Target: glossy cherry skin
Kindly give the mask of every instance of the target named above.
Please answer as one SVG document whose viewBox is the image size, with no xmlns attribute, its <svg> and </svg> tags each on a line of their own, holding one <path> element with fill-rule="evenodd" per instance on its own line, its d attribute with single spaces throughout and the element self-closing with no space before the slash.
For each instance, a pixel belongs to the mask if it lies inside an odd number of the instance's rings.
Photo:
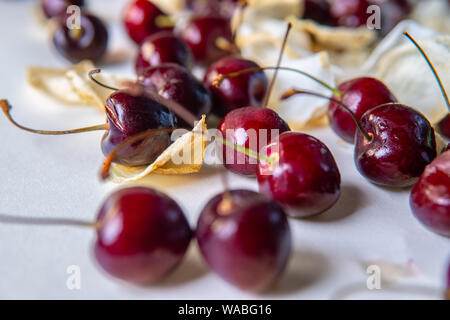
<svg viewBox="0 0 450 320">
<path fill-rule="evenodd" d="M 82 0 L 41 0 L 41 7 L 44 13 L 47 18 L 51 18 L 62 15 L 66 14 L 67 8 L 68 7 L 72 5 L 75 5 L 80 7 L 84 7 L 86 1 Z"/>
<path fill-rule="evenodd" d="M 226 281 L 244 290 L 259 292 L 269 288 L 279 277 L 284 270 L 291 253 L 291 232 L 285 212 L 277 203 L 256 192 L 245 190 L 233 190 L 229 192 L 232 204 L 231 208 L 222 209 L 224 198 L 223 193 L 214 197 L 209 201 L 201 212 L 197 225 L 196 236 L 199 247 L 204 258 L 213 271 Z"/>
<path fill-rule="evenodd" d="M 138 78 L 138 82 L 148 89 L 156 92 L 165 98 L 173 100 L 180 104 L 200 119 L 201 116 L 210 112 L 211 108 L 211 98 L 209 93 L 203 85 L 185 68 L 176 64 L 170 63 L 166 63 L 158 66 L 147 68 Z M 194 124 L 188 124 L 191 126 Z"/>
<path fill-rule="evenodd" d="M 331 2 L 330 12 L 337 25 L 339 26 L 355 28 L 366 24 L 368 17 L 367 9 L 370 5 L 369 1 L 365 0 L 335 0 Z"/>
<path fill-rule="evenodd" d="M 305 217 L 320 214 L 335 204 L 340 195 L 340 189 L 341 179 L 339 170 L 334 158 L 329 149 L 319 140 L 309 135 L 297 132 L 284 132 L 279 136 L 277 141 L 264 147 L 261 152 L 276 161 L 272 164 L 261 158 L 258 166 L 257 177 L 260 192 L 283 204 L 294 208 L 289 214 L 295 217 Z"/>
<path fill-rule="evenodd" d="M 230 112 L 222 120 L 218 129 L 224 139 L 241 147 L 248 148 L 257 152 L 264 146 L 272 141 L 273 138 L 286 131 L 290 131 L 288 124 L 272 109 L 251 106 L 237 109 Z M 224 165 L 227 169 L 233 172 L 244 175 L 255 176 L 257 172 L 257 166 L 258 160 L 250 157 L 238 151 L 233 147 L 222 144 L 222 157 Z"/>
<path fill-rule="evenodd" d="M 438 124 L 437 126 L 439 133 L 440 133 L 445 137 L 448 139 L 450 139 L 450 115 L 448 115 L 442 119 Z"/>
<path fill-rule="evenodd" d="M 193 57 L 190 49 L 184 41 L 177 37 L 172 32 L 162 31 L 152 35 L 145 39 L 143 43 L 140 46 L 138 55 L 135 64 L 135 69 L 137 74 L 141 74 L 146 68 L 150 67 L 157 66 L 163 63 L 176 63 L 188 69 L 191 69 L 193 65 Z"/>
<path fill-rule="evenodd" d="M 363 115 L 360 121 L 362 126 L 372 137 L 372 141 L 367 141 L 358 129 L 355 140 L 356 141 L 354 157 L 358 171 L 368 180 L 379 185 L 391 187 L 407 187 L 415 184 L 426 167 L 436 156 L 436 142 L 434 130 L 429 122 L 423 115 L 411 108 L 397 103 L 382 105 L 370 110 Z"/>
<path fill-rule="evenodd" d="M 327 25 L 334 25 L 334 21 L 330 13 L 330 6 L 327 0 L 305 0 L 304 5 L 304 12 L 303 19 L 310 19 L 320 24 Z"/>
<path fill-rule="evenodd" d="M 137 134 L 150 129 L 171 128 L 177 127 L 177 117 L 162 104 L 148 96 L 144 95 L 138 95 L 125 91 L 117 91 L 107 99 L 106 104 L 107 121 L 109 125 L 109 128 L 104 135 L 101 144 L 102 150 L 105 156 L 109 155 L 120 143 Z M 170 132 L 159 132 L 151 135 L 119 151 L 113 162 L 130 166 L 146 165 L 154 161 L 171 143 Z"/>
<path fill-rule="evenodd" d="M 133 187 L 116 191 L 106 199 L 97 216 L 97 238 L 94 248 L 94 255 L 101 268 L 114 277 L 127 281 L 140 284 L 154 283 L 163 279 L 178 265 L 184 256 L 189 246 L 192 234 L 189 224 L 182 210 L 176 202 L 166 195 L 156 190 L 142 187 Z"/>
<path fill-rule="evenodd" d="M 108 41 L 108 32 L 106 26 L 100 19 L 93 15 L 86 13 L 82 13 L 80 17 L 81 29 L 76 29 L 70 30 L 66 25 L 67 15 L 61 16 L 58 26 L 54 32 L 53 37 L 53 43 L 57 51 L 68 60 L 74 63 L 87 59 L 94 61 L 99 61 L 104 55 L 106 53 Z"/>
<path fill-rule="evenodd" d="M 216 44 L 218 38 L 222 38 L 232 43 L 232 34 L 229 20 L 223 17 L 217 16 L 200 16 L 193 18 L 181 34 L 181 38 L 186 42 L 191 49 L 197 63 L 206 65 L 223 57 L 230 54 L 230 52 L 219 48 Z"/>
<path fill-rule="evenodd" d="M 343 82 L 337 89 L 342 93 L 342 97 L 333 96 L 333 98 L 345 103 L 359 120 L 364 113 L 373 108 L 386 103 L 396 102 L 398 101 L 384 83 L 374 78 L 362 77 Z M 354 143 L 357 127 L 355 122 L 350 113 L 341 106 L 334 102 L 330 102 L 328 109 L 328 117 L 331 127 L 336 134 L 344 140 L 350 143 Z"/>
<path fill-rule="evenodd" d="M 213 113 L 222 116 L 235 109 L 246 106 L 261 106 L 267 91 L 268 83 L 267 77 L 263 71 L 257 71 L 240 75 L 235 77 L 223 80 L 219 87 L 213 85 L 213 82 L 219 74 L 225 75 L 247 69 L 260 67 L 252 61 L 235 56 L 223 58 L 212 64 L 207 70 L 203 81 L 204 85 L 208 88 L 212 95 L 213 99 Z"/>
<path fill-rule="evenodd" d="M 127 8 L 125 9 L 124 22 L 125 27 L 128 34 L 133 41 L 138 44 L 142 43 L 147 37 L 159 31 L 165 30 L 168 31 L 173 29 L 170 27 L 159 27 L 157 24 L 157 19 L 161 16 L 163 17 L 167 15 L 149 0 L 135 0 L 130 2 Z"/>
<path fill-rule="evenodd" d="M 432 231 L 450 238 L 450 151 L 446 151 L 429 164 L 412 190 L 410 197 L 410 205 L 413 213 L 418 220 Z"/>
</svg>

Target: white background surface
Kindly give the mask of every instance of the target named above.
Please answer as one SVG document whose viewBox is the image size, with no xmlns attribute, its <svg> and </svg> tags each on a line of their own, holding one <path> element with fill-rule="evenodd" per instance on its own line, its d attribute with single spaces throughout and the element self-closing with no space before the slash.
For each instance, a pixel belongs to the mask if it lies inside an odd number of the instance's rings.
<svg viewBox="0 0 450 320">
<path fill-rule="evenodd" d="M 409 190 L 393 191 L 379 188 L 366 182 L 354 168 L 352 146 L 342 143 L 329 128 L 308 132 L 327 144 L 337 160 L 342 176 L 342 195 L 336 206 L 318 218 L 303 220 L 291 220 L 295 250 L 288 269 L 276 288 L 264 295 L 256 296 L 247 294 L 234 289 L 210 272 L 198 255 L 196 246 L 193 241 L 188 256 L 173 275 L 161 284 L 150 287 L 134 287 L 111 279 L 100 271 L 92 258 L 91 249 L 94 239 L 94 231 L 86 228 L 12 225 L 0 225 L 0 298 L 125 299 L 244 299 L 251 298 L 324 299 L 339 297 L 338 292 L 354 287 L 363 289 L 345 297 L 352 298 L 440 298 L 450 251 L 449 240 L 427 231 L 413 217 L 408 206 Z M 65 136 L 38 136 L 21 131 L 9 124 L 5 117 L 0 116 L 0 213 L 18 216 L 72 218 L 93 220 L 104 197 L 118 186 L 99 183 L 98 172 L 103 159 L 99 144 L 102 132 Z M 33 91 L 25 83 L 26 66 L 33 65 L 61 67 L 68 65 L 52 48 L 46 29 L 33 20 L 31 10 L 32 1 L 1 1 L 0 6 L 0 98 L 8 98 L 13 107 L 13 115 L 22 124 L 41 129 L 68 129 L 104 122 L 104 116 L 94 108 L 64 106 Z M 222 190 L 220 177 L 213 168 L 204 167 L 200 173 L 192 176 L 152 176 L 143 183 L 166 192 L 180 203 L 193 226 L 202 207 L 210 197 Z M 421 275 L 412 279 L 403 279 L 400 284 L 374 292 L 364 289 L 368 277 L 361 262 L 380 259 L 396 264 L 405 264 L 413 260 Z M 112 47 L 128 50 L 133 57 L 135 48 L 127 39 L 119 23 L 124 1 L 89 1 L 93 12 L 99 15 L 109 23 Z M 71 264 L 81 267 L 81 290 L 70 290 L 66 287 L 67 269 Z M 255 180 L 229 174 L 231 187 L 258 190 Z M 129 62 L 123 65 L 105 67 L 109 70 L 131 74 L 133 65 Z"/>
</svg>

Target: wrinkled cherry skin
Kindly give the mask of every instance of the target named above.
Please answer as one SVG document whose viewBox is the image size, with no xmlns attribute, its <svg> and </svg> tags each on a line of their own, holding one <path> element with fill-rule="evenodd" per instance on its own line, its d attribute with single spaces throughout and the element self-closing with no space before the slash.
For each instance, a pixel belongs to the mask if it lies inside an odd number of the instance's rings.
<svg viewBox="0 0 450 320">
<path fill-rule="evenodd" d="M 305 5 L 303 19 L 309 19 L 315 21 L 320 24 L 333 26 L 335 23 L 333 19 L 330 14 L 330 6 L 327 0 L 305 0 L 304 5 Z"/>
<path fill-rule="evenodd" d="M 412 190 L 410 197 L 410 205 L 413 213 L 417 219 L 432 231 L 450 238 L 450 151 L 446 151 L 429 164 Z"/>
<path fill-rule="evenodd" d="M 163 63 L 176 63 L 188 69 L 191 69 L 193 65 L 193 57 L 190 49 L 184 41 L 177 37 L 171 32 L 165 31 L 161 31 L 150 36 L 144 40 L 144 41 L 140 46 L 138 55 L 136 59 L 135 66 L 136 73 L 140 74 L 147 68 L 157 66 Z"/>
<path fill-rule="evenodd" d="M 40 3 L 41 3 L 41 7 L 44 13 L 47 18 L 51 18 L 65 14 L 66 14 L 67 8 L 68 6 L 75 5 L 80 7 L 84 7 L 85 5 L 85 1 L 83 0 L 41 0 Z"/>
<path fill-rule="evenodd" d="M 147 68 L 143 73 L 138 76 L 138 82 L 148 89 L 153 90 L 165 98 L 173 100 L 180 104 L 200 119 L 201 116 L 210 112 L 212 104 L 210 94 L 206 89 L 188 70 L 181 66 L 171 63 L 166 63 L 158 66 Z M 191 126 L 194 124 L 188 124 Z"/>
<path fill-rule="evenodd" d="M 439 133 L 441 133 L 445 138 L 450 139 L 450 115 L 448 115 L 442 119 L 438 124 L 437 126 Z"/>
<path fill-rule="evenodd" d="M 234 110 L 227 114 L 222 120 L 218 128 L 223 138 L 239 146 L 251 149 L 258 152 L 262 147 L 271 142 L 273 138 L 286 131 L 290 131 L 288 124 L 274 111 L 268 108 L 252 107 L 245 107 Z M 257 172 L 257 160 L 237 151 L 235 148 L 221 144 L 224 166 L 229 170 L 236 173 L 244 175 L 255 176 Z M 267 138 L 260 141 L 260 137 L 265 137 L 267 132 Z"/>
<path fill-rule="evenodd" d="M 196 236 L 199 247 L 204 258 L 213 271 L 225 280 L 243 290 L 259 292 L 269 288 L 278 278 L 284 270 L 291 253 L 291 234 L 289 224 L 285 212 L 277 203 L 256 192 L 245 190 L 229 190 L 233 207 L 227 211 L 221 211 L 220 205 L 224 197 L 223 193 L 212 198 L 206 205 L 200 215 L 197 226 Z"/>
<path fill-rule="evenodd" d="M 222 116 L 235 109 L 246 106 L 261 106 L 265 97 L 268 85 L 268 81 L 267 77 L 263 71 L 258 71 L 244 74 L 224 80 L 219 87 L 213 86 L 213 82 L 219 74 L 226 75 L 235 72 L 251 68 L 258 68 L 259 66 L 252 61 L 233 56 L 231 57 L 226 57 L 212 64 L 207 70 L 203 81 L 204 85 L 208 88 L 212 95 L 213 99 L 213 112 L 218 115 Z"/>
<path fill-rule="evenodd" d="M 105 156 L 111 152 L 123 141 L 137 134 L 145 131 L 149 129 L 168 128 L 175 128 L 177 125 L 177 117 L 163 105 L 147 96 L 143 95 L 137 95 L 124 91 L 117 91 L 107 99 L 106 104 L 107 121 L 110 128 L 106 131 L 101 143 L 102 150 Z M 125 165 L 132 166 L 146 165 L 154 161 L 171 143 L 170 132 L 161 132 L 149 136 L 119 151 L 113 162 Z"/>
<path fill-rule="evenodd" d="M 333 96 L 334 99 L 338 100 L 347 105 L 359 120 L 366 111 L 383 104 L 398 101 L 384 83 L 374 78 L 363 77 L 350 80 L 342 83 L 337 89 L 342 93 L 342 97 Z M 347 142 L 354 143 L 357 127 L 355 122 L 350 113 L 341 106 L 334 102 L 330 102 L 328 109 L 328 118 L 332 129 L 337 135 Z"/>
<path fill-rule="evenodd" d="M 106 27 L 100 19 L 93 15 L 86 13 L 82 13 L 80 17 L 81 29 L 79 30 L 70 30 L 67 26 L 66 20 L 68 16 L 61 16 L 58 26 L 53 35 L 53 44 L 59 53 L 70 61 L 76 63 L 86 59 L 94 61 L 98 61 L 103 57 L 106 52 L 108 41 L 108 32 Z"/>
<path fill-rule="evenodd" d="M 153 189 L 141 187 L 133 187 L 116 191 L 106 199 L 97 216 L 98 229 L 96 242 L 94 246 L 94 255 L 99 265 L 109 274 L 117 278 L 134 283 L 143 284 L 157 282 L 165 277 L 180 263 L 188 248 L 192 235 L 192 231 L 182 210 L 177 203 L 166 195 Z"/>
<path fill-rule="evenodd" d="M 423 115 L 411 108 L 400 104 L 394 103 L 379 106 L 366 112 L 361 119 L 361 124 L 364 129 L 373 136 L 372 141 L 367 141 L 358 129 L 355 140 L 356 141 L 354 157 L 358 171 L 367 179 L 373 183 L 384 186 L 393 187 L 407 187 L 415 184 L 426 167 L 436 156 L 436 142 L 434 130 L 429 122 Z"/>
<path fill-rule="evenodd" d="M 309 135 L 297 132 L 284 132 L 279 137 L 277 141 L 264 147 L 261 152 L 274 159 L 280 159 L 272 165 L 261 159 L 258 166 L 257 177 L 260 192 L 283 204 L 294 208 L 296 212 L 289 212 L 295 217 L 306 217 L 322 213 L 335 204 L 340 195 L 340 189 L 341 179 L 339 170 L 334 158 L 329 149 L 319 140 Z"/>
<path fill-rule="evenodd" d="M 147 37 L 159 31 L 165 30 L 168 31 L 174 29 L 169 27 L 158 27 L 156 23 L 157 16 L 165 16 L 167 15 L 149 0 L 136 0 L 130 2 L 128 6 L 125 10 L 124 20 L 124 24 L 128 34 L 133 41 L 138 44 L 142 43 Z"/>
<path fill-rule="evenodd" d="M 365 0 L 335 0 L 331 2 L 330 12 L 337 25 L 339 26 L 355 28 L 366 24 L 369 14 L 367 13 L 367 9 L 370 5 L 369 1 Z"/>
<path fill-rule="evenodd" d="M 231 43 L 232 41 L 232 34 L 229 20 L 219 16 L 200 16 L 198 17 L 194 17 L 182 32 L 181 37 L 191 49 L 197 63 L 206 65 L 223 57 L 231 53 L 217 47 L 216 42 L 218 38 L 223 38 Z"/>
</svg>

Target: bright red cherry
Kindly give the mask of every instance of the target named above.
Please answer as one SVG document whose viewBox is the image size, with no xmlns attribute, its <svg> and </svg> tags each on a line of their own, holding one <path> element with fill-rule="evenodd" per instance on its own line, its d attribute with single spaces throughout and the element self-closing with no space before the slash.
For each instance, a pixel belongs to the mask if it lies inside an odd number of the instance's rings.
<svg viewBox="0 0 450 320">
<path fill-rule="evenodd" d="M 450 151 L 446 151 L 429 164 L 412 190 L 410 197 L 410 205 L 413 213 L 417 219 L 432 231 L 450 238 Z"/>
<path fill-rule="evenodd" d="M 212 94 L 213 100 L 213 112 L 220 116 L 223 116 L 232 110 L 246 106 L 261 106 L 267 92 L 268 82 L 267 77 L 263 71 L 259 70 L 249 73 L 242 74 L 234 77 L 223 80 L 220 86 L 214 85 L 214 80 L 220 75 L 226 75 L 248 69 L 253 68 L 260 68 L 257 64 L 252 61 L 236 56 L 232 56 L 223 58 L 210 66 L 206 72 L 203 82 Z"/>
<path fill-rule="evenodd" d="M 158 93 L 165 98 L 175 101 L 188 110 L 199 119 L 202 115 L 210 113 L 211 107 L 211 98 L 209 93 L 203 85 L 185 68 L 176 64 L 170 63 L 166 63 L 158 66 L 147 68 L 138 78 L 138 82 L 148 89 Z M 193 123 L 188 124 L 192 127 Z"/>
<path fill-rule="evenodd" d="M 172 32 L 166 31 L 162 31 L 152 35 L 145 39 L 143 43 L 140 46 L 138 55 L 135 64 L 135 69 L 137 74 L 141 74 L 146 68 L 150 67 L 157 66 L 163 63 L 175 63 L 187 68 L 187 69 L 191 69 L 193 62 L 193 57 L 190 49 L 184 41 L 177 37 Z"/>
<path fill-rule="evenodd" d="M 94 247 L 95 258 L 102 269 L 114 277 L 131 282 L 142 284 L 157 282 L 168 275 L 180 262 L 184 256 L 190 243 L 192 232 L 188 222 L 182 210 L 176 202 L 166 195 L 153 189 L 141 187 L 134 187 L 117 191 L 108 197 L 99 211 L 97 218 L 97 240 Z"/>
<path fill-rule="evenodd" d="M 256 192 L 245 190 L 232 190 L 215 196 L 206 204 L 199 217 L 196 234 L 197 241 L 202 254 L 211 269 L 226 281 L 244 290 L 255 291 L 262 291 L 266 289 L 276 281 L 284 270 L 291 252 L 291 233 L 286 215 L 282 208 L 275 202 Z"/>
<path fill-rule="evenodd" d="M 229 52 L 231 51 L 220 48 L 219 41 L 221 40 L 231 44 L 232 42 L 232 34 L 229 20 L 223 17 L 217 16 L 200 16 L 198 17 L 194 17 L 182 32 L 181 37 L 188 45 L 191 49 L 197 63 L 204 64 L 206 65 L 223 57 L 231 53 Z"/>
<path fill-rule="evenodd" d="M 256 107 L 243 107 L 232 111 L 223 118 L 218 128 L 223 138 L 237 146 L 246 148 L 252 150 L 257 154 L 262 147 L 271 142 L 273 138 L 286 131 L 290 131 L 288 124 L 274 111 L 268 108 Z M 258 160 L 240 152 L 234 147 L 222 144 L 224 166 L 231 171 L 240 174 L 254 176 L 257 172 L 257 166 Z"/>
<path fill-rule="evenodd" d="M 360 173 L 367 179 L 376 184 L 392 187 L 407 187 L 415 184 L 426 167 L 436 156 L 436 142 L 434 130 L 429 122 L 423 115 L 411 108 L 397 103 L 392 103 L 379 106 L 370 110 L 363 115 L 360 122 L 362 127 L 369 135 L 369 140 L 359 129 L 356 134 L 355 156 L 355 163 Z"/>
<path fill-rule="evenodd" d="M 41 3 L 41 7 L 44 13 L 47 18 L 51 18 L 62 15 L 66 14 L 66 13 L 68 6 L 75 5 L 80 7 L 84 7 L 86 1 L 82 0 L 41 0 L 40 3 Z"/>
<path fill-rule="evenodd" d="M 349 27 L 355 28 L 366 24 L 368 17 L 367 9 L 370 5 L 369 1 L 365 0 L 335 0 L 331 2 L 330 12 L 336 23 L 338 26 Z"/>
<path fill-rule="evenodd" d="M 374 78 L 365 78 L 358 78 L 343 82 L 337 89 L 341 93 L 339 97 L 335 95 L 333 98 L 342 102 L 353 112 L 358 119 L 367 111 L 375 107 L 386 103 L 397 102 L 395 97 L 384 83 Z M 328 117 L 331 127 L 336 134 L 349 143 L 354 143 L 357 126 L 351 114 L 336 102 L 331 101 L 328 108 Z"/>
<path fill-rule="evenodd" d="M 58 26 L 54 32 L 53 37 L 53 44 L 59 53 L 70 61 L 76 63 L 86 59 L 98 61 L 103 57 L 106 51 L 108 42 L 108 32 L 103 22 L 95 16 L 87 13 L 82 13 L 80 17 L 80 29 L 69 29 L 67 26 L 67 15 L 61 16 Z"/>
<path fill-rule="evenodd" d="M 327 25 L 334 25 L 334 22 L 330 14 L 330 6 L 327 0 L 304 0 L 304 10 L 303 19 L 310 19 L 320 24 Z"/>
<path fill-rule="evenodd" d="M 165 27 L 161 25 L 158 19 L 162 20 L 167 18 L 167 15 L 149 0 L 135 0 L 130 2 L 125 11 L 124 22 L 128 34 L 132 40 L 138 44 L 142 43 L 147 37 L 161 30 L 172 30 L 172 27 Z"/>
<path fill-rule="evenodd" d="M 292 207 L 296 210 L 290 214 L 296 217 L 305 217 L 320 214 L 335 204 L 340 195 L 340 187 L 341 179 L 338 167 L 333 156 L 328 148 L 319 140 L 309 135 L 296 132 L 283 132 L 276 141 L 262 148 L 260 152 L 267 156 L 261 157 L 258 167 L 257 176 L 260 192 L 285 205 Z"/>
</svg>

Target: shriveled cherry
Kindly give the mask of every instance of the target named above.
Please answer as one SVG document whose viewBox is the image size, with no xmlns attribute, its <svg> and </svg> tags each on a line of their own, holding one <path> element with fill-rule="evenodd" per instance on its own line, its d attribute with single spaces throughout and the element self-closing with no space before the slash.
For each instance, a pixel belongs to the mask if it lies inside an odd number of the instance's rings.
<svg viewBox="0 0 450 320">
<path fill-rule="evenodd" d="M 212 94 L 213 100 L 213 112 L 218 115 L 222 116 L 235 109 L 246 106 L 261 106 L 267 91 L 268 83 L 267 75 L 261 70 L 257 70 L 251 73 L 247 73 L 223 80 L 220 86 L 214 85 L 214 80 L 221 74 L 225 75 L 251 68 L 258 68 L 259 66 L 252 61 L 236 56 L 232 56 L 223 58 L 212 64 L 206 72 L 203 82 Z"/>
<path fill-rule="evenodd" d="M 419 180 L 412 190 L 410 197 L 410 205 L 413 213 L 418 220 L 432 231 L 445 236 L 450 237 L 450 151 L 446 151 L 438 157 L 426 167 Z"/>
<path fill-rule="evenodd" d="M 165 30 L 169 31 L 173 29 L 173 27 L 164 25 L 167 19 L 167 15 L 159 8 L 149 0 L 134 0 L 130 2 L 125 10 L 125 14 L 123 19 L 126 30 L 131 39 L 138 44 L 142 43 L 147 37 L 159 31 Z"/>
<path fill-rule="evenodd" d="M 272 143 L 262 148 L 260 152 L 266 156 L 260 158 L 257 174 L 258 183 L 260 192 L 283 204 L 295 209 L 291 214 L 296 217 L 305 217 L 320 214 L 335 204 L 340 195 L 340 189 L 341 179 L 339 170 L 334 158 L 329 149 L 321 141 L 307 134 L 296 132 L 284 132 Z"/>
<path fill-rule="evenodd" d="M 80 16 L 80 29 L 69 29 L 67 25 L 67 15 L 61 16 L 57 27 L 53 35 L 53 43 L 56 49 L 59 53 L 70 61 L 74 63 L 87 59 L 95 61 L 99 61 L 104 55 L 106 51 L 108 42 L 108 32 L 104 23 L 97 17 L 91 14 L 82 12 Z"/>
<path fill-rule="evenodd" d="M 284 270 L 291 252 L 291 232 L 285 212 L 277 203 L 256 192 L 245 190 L 231 190 L 213 197 L 202 210 L 197 225 L 196 236 L 199 247 L 204 258 L 213 271 L 225 280 L 243 290 L 260 291 L 267 289 L 277 280 Z"/>
<path fill-rule="evenodd" d="M 68 6 L 75 5 L 80 7 L 84 7 L 86 1 L 82 0 L 40 0 L 40 4 L 42 9 L 44 13 L 47 18 L 51 18 L 66 14 L 66 13 Z"/>
<path fill-rule="evenodd" d="M 192 232 L 188 222 L 182 210 L 176 202 L 166 195 L 156 190 L 142 187 L 133 187 L 117 191 L 110 195 L 103 204 L 97 216 L 97 239 L 94 246 L 95 257 L 101 268 L 114 277 L 134 283 L 144 284 L 156 282 L 167 276 L 180 262 L 186 253 L 192 237 Z"/>
<path fill-rule="evenodd" d="M 161 31 L 146 38 L 141 44 L 139 48 L 139 52 L 135 64 L 135 69 L 137 74 L 142 73 L 146 68 L 150 67 L 157 66 L 163 63 L 175 63 L 187 68 L 190 69 L 193 64 L 193 57 L 190 49 L 185 42 L 171 32 L 167 31 Z"/>
</svg>

